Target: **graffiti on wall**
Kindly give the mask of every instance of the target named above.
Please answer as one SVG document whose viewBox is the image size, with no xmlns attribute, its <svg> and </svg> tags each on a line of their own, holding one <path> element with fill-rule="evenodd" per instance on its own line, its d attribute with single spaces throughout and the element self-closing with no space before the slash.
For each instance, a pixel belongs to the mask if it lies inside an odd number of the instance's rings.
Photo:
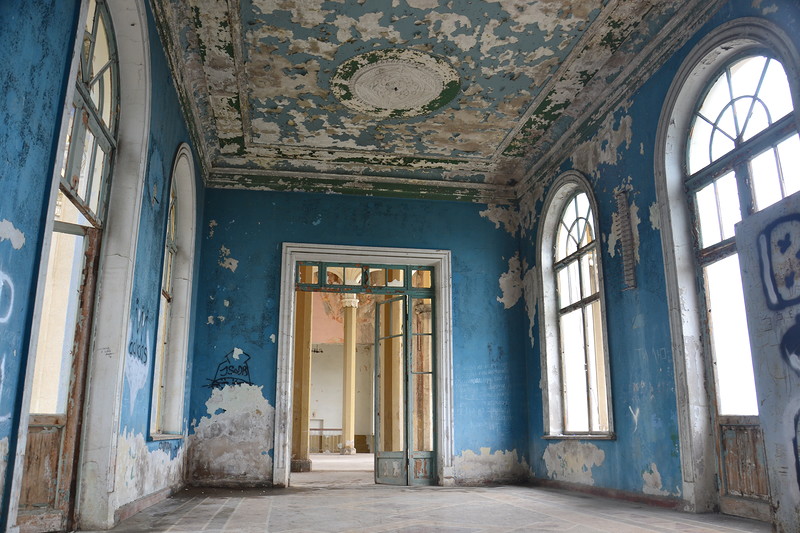
<svg viewBox="0 0 800 533">
<path fill-rule="evenodd" d="M 761 271 L 767 304 L 771 309 L 780 310 L 800 302 L 800 215 L 793 214 L 777 219 L 765 228 L 758 238 L 758 246 Z M 780 345 L 780 351 L 783 362 L 800 377 L 800 315 L 796 315 L 794 324 L 784 333 Z M 793 425 L 794 431 L 793 446 L 798 483 L 800 488 L 800 410 L 794 416 Z"/>
<path fill-rule="evenodd" d="M 137 395 L 144 388 L 148 375 L 148 364 L 153 354 L 152 345 L 151 325 L 152 319 L 148 310 L 137 299 L 132 314 L 128 329 L 127 352 L 125 367 L 125 378 L 128 383 L 129 397 L 129 408 L 132 415 Z"/>
<path fill-rule="evenodd" d="M 209 383 L 206 386 L 210 388 L 221 388 L 227 385 L 234 385 L 243 384 L 252 385 L 248 363 L 251 357 L 238 348 L 234 348 L 231 352 L 227 353 L 220 361 L 218 365 L 213 379 L 209 379 Z"/>
<path fill-rule="evenodd" d="M 764 289 L 768 307 L 774 310 L 780 310 L 800 302 L 800 215 L 795 214 L 779 218 L 767 226 L 759 236 L 758 241 L 759 258 Z"/>
<path fill-rule="evenodd" d="M 0 324 L 7 323 L 11 317 L 14 300 L 14 288 L 11 278 L 4 272 L 0 270 Z"/>
</svg>

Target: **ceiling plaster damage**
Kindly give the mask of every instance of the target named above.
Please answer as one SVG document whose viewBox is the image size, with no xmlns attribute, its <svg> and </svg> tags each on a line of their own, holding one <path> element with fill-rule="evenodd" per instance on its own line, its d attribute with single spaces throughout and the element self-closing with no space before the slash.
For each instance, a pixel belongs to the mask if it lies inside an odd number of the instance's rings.
<svg viewBox="0 0 800 533">
<path fill-rule="evenodd" d="M 208 186 L 400 196 L 512 203 L 559 164 L 561 156 L 601 123 L 605 113 L 631 94 L 677 45 L 714 11 L 718 3 L 695 0 L 537 0 L 438 1 L 434 0 L 153 0 L 157 23 L 196 140 Z M 366 67 L 369 87 L 360 105 L 351 102 L 351 66 Z M 406 92 L 405 104 L 376 105 L 382 96 L 391 99 L 392 91 Z M 412 67 L 392 64 L 411 55 Z"/>
</svg>

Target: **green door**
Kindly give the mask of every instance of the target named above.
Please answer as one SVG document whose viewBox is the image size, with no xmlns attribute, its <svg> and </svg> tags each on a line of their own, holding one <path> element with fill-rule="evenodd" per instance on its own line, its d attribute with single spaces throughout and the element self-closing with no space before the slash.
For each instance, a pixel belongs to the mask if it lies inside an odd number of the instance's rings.
<svg viewBox="0 0 800 533">
<path fill-rule="evenodd" d="M 376 304 L 376 390 L 375 394 L 376 432 L 375 475 L 376 483 L 402 485 L 428 485 L 436 483 L 435 451 L 434 446 L 435 436 L 433 332 L 431 298 L 420 298 L 405 295 L 389 298 Z"/>
</svg>

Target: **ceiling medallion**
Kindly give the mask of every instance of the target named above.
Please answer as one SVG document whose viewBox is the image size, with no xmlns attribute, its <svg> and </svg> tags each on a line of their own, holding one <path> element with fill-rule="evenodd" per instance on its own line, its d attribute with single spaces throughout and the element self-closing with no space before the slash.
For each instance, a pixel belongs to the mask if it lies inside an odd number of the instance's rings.
<svg viewBox="0 0 800 533">
<path fill-rule="evenodd" d="M 361 54 L 342 63 L 331 80 L 331 91 L 347 107 L 358 112 L 381 118 L 412 117 L 427 114 L 445 105 L 455 97 L 461 87 L 457 71 L 444 59 L 433 55 L 410 49 L 386 49 Z"/>
</svg>

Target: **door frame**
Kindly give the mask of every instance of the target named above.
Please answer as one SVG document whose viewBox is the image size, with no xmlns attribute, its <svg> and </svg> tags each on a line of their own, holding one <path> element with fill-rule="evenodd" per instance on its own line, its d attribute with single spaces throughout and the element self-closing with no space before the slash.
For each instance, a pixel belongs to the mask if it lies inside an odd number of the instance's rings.
<svg viewBox="0 0 800 533">
<path fill-rule="evenodd" d="M 427 266 L 433 267 L 434 300 L 435 348 L 437 370 L 435 387 L 436 399 L 436 447 L 437 477 L 440 485 L 454 485 L 453 383 L 452 374 L 453 353 L 452 342 L 452 295 L 451 252 L 447 250 L 420 249 L 385 247 L 347 246 L 300 243 L 284 243 L 282 249 L 276 388 L 273 461 L 273 486 L 289 486 L 290 464 L 293 378 L 294 330 L 296 297 L 295 288 L 295 270 L 299 261 L 313 261 L 335 263 L 372 263 L 398 265 Z"/>
</svg>

